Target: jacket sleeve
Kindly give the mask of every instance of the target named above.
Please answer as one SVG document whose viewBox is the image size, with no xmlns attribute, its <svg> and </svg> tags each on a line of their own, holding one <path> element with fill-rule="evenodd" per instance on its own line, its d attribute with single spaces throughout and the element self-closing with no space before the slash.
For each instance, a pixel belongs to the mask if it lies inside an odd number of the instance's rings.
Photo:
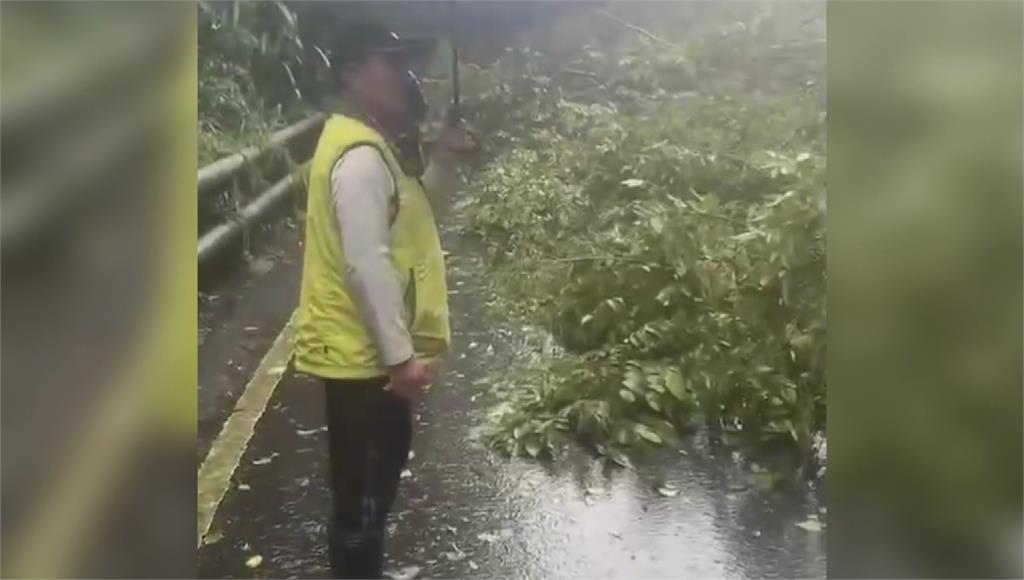
<svg viewBox="0 0 1024 580">
<path fill-rule="evenodd" d="M 352 296 L 377 347 L 381 363 L 389 367 L 404 362 L 414 355 L 411 338 L 403 317 L 404 304 L 398 277 L 391 261 L 390 250 L 390 218 L 395 196 L 395 183 L 381 154 L 373 146 L 358 146 L 345 153 L 334 166 L 331 176 L 332 195 L 346 267 L 345 275 L 352 292 Z"/>
</svg>

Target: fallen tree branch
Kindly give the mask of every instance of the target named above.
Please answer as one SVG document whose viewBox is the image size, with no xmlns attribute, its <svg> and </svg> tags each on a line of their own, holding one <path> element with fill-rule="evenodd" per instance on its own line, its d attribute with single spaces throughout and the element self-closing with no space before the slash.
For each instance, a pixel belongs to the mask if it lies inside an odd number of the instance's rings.
<svg viewBox="0 0 1024 580">
<path fill-rule="evenodd" d="M 687 205 L 687 211 L 690 213 L 711 219 L 722 221 L 734 225 L 744 227 L 748 226 L 745 222 L 726 216 L 717 215 L 704 212 L 693 208 Z"/>
<path fill-rule="evenodd" d="M 570 67 L 563 67 L 561 70 L 566 73 L 579 76 L 583 76 L 589 78 L 598 82 L 601 82 L 601 78 L 595 73 Z"/>
<path fill-rule="evenodd" d="M 631 30 L 659 43 L 675 48 L 680 48 L 678 45 L 662 38 L 641 27 L 624 20 L 605 9 L 598 9 L 596 12 L 622 25 Z"/>
<path fill-rule="evenodd" d="M 614 261 L 640 263 L 650 263 L 645 260 L 637 258 L 633 258 L 626 256 L 580 256 L 576 257 L 544 258 L 532 260 L 537 262 L 554 263 L 582 262 L 591 261 Z"/>
</svg>

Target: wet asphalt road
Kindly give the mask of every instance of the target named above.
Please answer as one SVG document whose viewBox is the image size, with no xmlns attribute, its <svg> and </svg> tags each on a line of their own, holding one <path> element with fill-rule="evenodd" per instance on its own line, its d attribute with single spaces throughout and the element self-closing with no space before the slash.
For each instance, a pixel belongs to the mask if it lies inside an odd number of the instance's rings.
<svg viewBox="0 0 1024 580">
<path fill-rule="evenodd" d="M 241 392 L 291 314 L 298 300 L 302 261 L 302 224 L 289 219 L 264 239 L 259 257 L 244 267 L 223 273 L 222 279 L 207 283 L 206 291 L 201 293 L 199 302 L 198 387 L 197 397 L 198 431 L 197 460 L 201 462 Z"/>
<path fill-rule="evenodd" d="M 417 411 L 412 460 L 391 520 L 387 567 L 396 570 L 417 568 L 420 577 L 584 578 L 589 577 L 763 578 L 825 577 L 825 534 L 796 526 L 823 505 L 823 499 L 810 483 L 770 492 L 751 484 L 750 470 L 739 454 L 696 435 L 662 461 L 633 471 L 605 468 L 582 453 L 571 453 L 569 459 L 553 466 L 492 456 L 479 441 L 478 433 L 496 399 L 490 384 L 506 372 L 510 360 L 527 342 L 516 327 L 484 323 L 481 267 L 469 246 L 448 233 L 454 350 L 443 381 L 431 390 Z M 329 577 L 323 544 L 330 497 L 326 485 L 326 444 L 320 384 L 289 369 L 280 383 L 244 455 L 199 556 L 200 578 L 260 578 Z M 294 302 L 251 299 L 286 317 Z M 274 275 L 279 266 L 267 275 L 267 284 L 290 288 L 286 275 Z M 214 334 L 232 332 L 225 327 L 246 323 L 237 313 L 229 324 L 212 324 Z M 680 490 L 677 496 L 664 497 L 655 490 L 665 482 Z M 263 559 L 254 569 L 245 564 L 256 554 Z"/>
</svg>

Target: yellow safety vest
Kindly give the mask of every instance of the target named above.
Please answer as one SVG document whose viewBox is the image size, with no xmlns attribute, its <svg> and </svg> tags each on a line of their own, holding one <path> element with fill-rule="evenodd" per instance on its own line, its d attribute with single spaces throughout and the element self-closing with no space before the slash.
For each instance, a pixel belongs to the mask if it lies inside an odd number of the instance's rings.
<svg viewBox="0 0 1024 580">
<path fill-rule="evenodd" d="M 390 254 L 405 300 L 405 319 L 418 357 L 427 362 L 437 359 L 449 348 L 450 334 L 444 259 L 434 216 L 419 179 L 405 174 L 392 149 L 378 132 L 356 119 L 336 114 L 326 121 L 310 166 L 302 286 L 296 320 L 295 366 L 297 370 L 321 377 L 336 379 L 355 379 L 377 377 L 386 373 L 379 360 L 376 346 L 355 304 L 345 276 L 346 268 L 331 191 L 330 174 L 338 159 L 354 146 L 367 145 L 375 146 L 386 161 L 396 184 L 398 210 L 391 227 Z"/>
</svg>

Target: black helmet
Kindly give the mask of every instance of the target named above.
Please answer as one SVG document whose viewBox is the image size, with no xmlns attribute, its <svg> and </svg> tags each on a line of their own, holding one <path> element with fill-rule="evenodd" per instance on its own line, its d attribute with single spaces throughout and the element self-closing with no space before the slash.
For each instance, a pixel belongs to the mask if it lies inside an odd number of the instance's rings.
<svg viewBox="0 0 1024 580">
<path fill-rule="evenodd" d="M 377 23 L 364 21 L 351 23 L 333 37 L 329 57 L 331 69 L 335 72 L 335 78 L 339 78 L 342 70 L 350 64 L 361 62 L 373 54 L 392 54 L 405 59 L 411 63 L 421 58 L 427 58 L 432 54 L 436 44 L 435 38 L 404 38 Z"/>
</svg>

